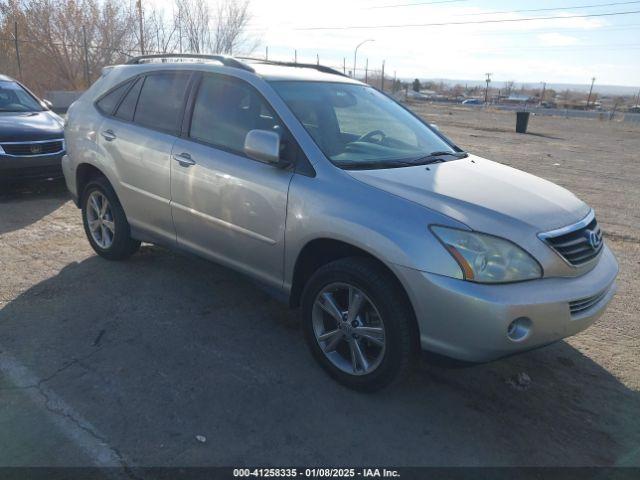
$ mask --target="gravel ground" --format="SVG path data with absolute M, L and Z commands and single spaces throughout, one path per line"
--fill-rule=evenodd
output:
M 113 263 L 95 257 L 84 237 L 80 216 L 60 182 L 4 188 L 0 201 L 0 465 L 247 465 L 522 465 L 640 465 L 640 158 L 640 129 L 629 124 L 548 117 L 532 117 L 529 135 L 514 134 L 515 114 L 419 104 L 412 107 L 469 151 L 539 175 L 566 187 L 593 206 L 620 263 L 619 292 L 605 315 L 590 329 L 564 342 L 488 364 L 459 369 L 431 363 L 425 358 L 409 381 L 374 395 L 356 394 L 334 383 L 311 361 L 295 316 L 244 277 L 216 265 L 146 244 L 129 262 Z

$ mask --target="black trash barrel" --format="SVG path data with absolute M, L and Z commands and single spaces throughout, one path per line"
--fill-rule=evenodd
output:
M 526 133 L 527 131 L 528 124 L 530 115 L 530 112 L 520 111 L 517 112 L 516 131 L 518 133 Z

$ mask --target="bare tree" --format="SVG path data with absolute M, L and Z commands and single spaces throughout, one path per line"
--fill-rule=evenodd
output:
M 151 53 L 163 53 L 174 52 L 178 49 L 180 40 L 178 24 L 173 19 L 168 17 L 164 10 L 152 8 L 150 12 L 145 17 L 144 29 L 145 41 L 144 43 L 147 51 Z
M 109 0 L 0 0 L 0 71 L 18 77 L 14 40 L 14 24 L 18 24 L 20 54 L 23 77 L 27 84 L 39 93 L 54 89 L 81 90 L 98 77 L 103 66 L 121 62 L 128 56 L 140 53 L 139 13 L 135 1 Z M 209 0 L 174 0 L 173 11 L 143 7 L 143 31 L 145 50 L 151 53 L 166 53 L 178 50 L 196 53 L 250 53 L 258 44 L 247 35 L 247 26 L 250 20 L 248 0 L 218 0 L 214 7 L 209 6 Z
M 20 33 L 20 47 L 24 77 L 31 87 L 39 91 L 52 88 L 77 89 L 86 88 L 86 74 L 89 73 L 89 81 L 96 76 L 102 66 L 122 60 L 132 45 L 131 26 L 132 19 L 129 13 L 114 0 L 0 0 L 0 37 L 7 37 L 16 22 Z
M 212 48 L 210 28 L 212 21 L 209 5 L 205 0 L 176 0 L 176 23 L 180 29 L 186 42 L 186 48 L 192 53 L 206 53 L 211 52 Z
M 186 49 L 193 53 L 220 53 L 224 54 L 245 53 L 250 53 L 257 47 L 258 42 L 247 35 L 247 27 L 251 17 L 249 9 L 250 5 L 249 0 L 223 0 L 217 3 L 214 16 L 207 0 L 176 0 L 175 23 L 181 32 L 186 44 Z
M 249 10 L 249 1 L 228 0 L 218 4 L 216 21 L 213 36 L 213 51 L 225 54 L 232 54 L 242 50 L 247 54 L 251 53 L 258 45 L 254 42 L 250 42 L 246 35 L 247 26 L 251 18 Z

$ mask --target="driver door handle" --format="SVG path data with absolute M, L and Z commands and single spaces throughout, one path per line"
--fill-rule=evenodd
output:
M 117 138 L 114 132 L 110 129 L 107 130 L 102 132 L 101 133 L 101 134 L 105 140 L 110 142 L 116 139 Z
M 177 155 L 173 155 L 173 159 L 179 163 L 180 165 L 184 167 L 188 167 L 196 164 L 195 160 L 193 160 L 193 159 L 189 153 L 184 152 Z

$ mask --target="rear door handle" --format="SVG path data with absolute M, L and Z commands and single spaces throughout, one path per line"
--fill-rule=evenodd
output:
M 184 167 L 188 167 L 196 164 L 195 160 L 193 160 L 193 159 L 189 153 L 184 152 L 177 155 L 173 155 L 173 159 L 179 163 L 180 165 Z
M 111 141 L 115 140 L 117 138 L 115 134 L 111 129 L 101 132 L 101 134 L 105 140 L 110 142 Z

